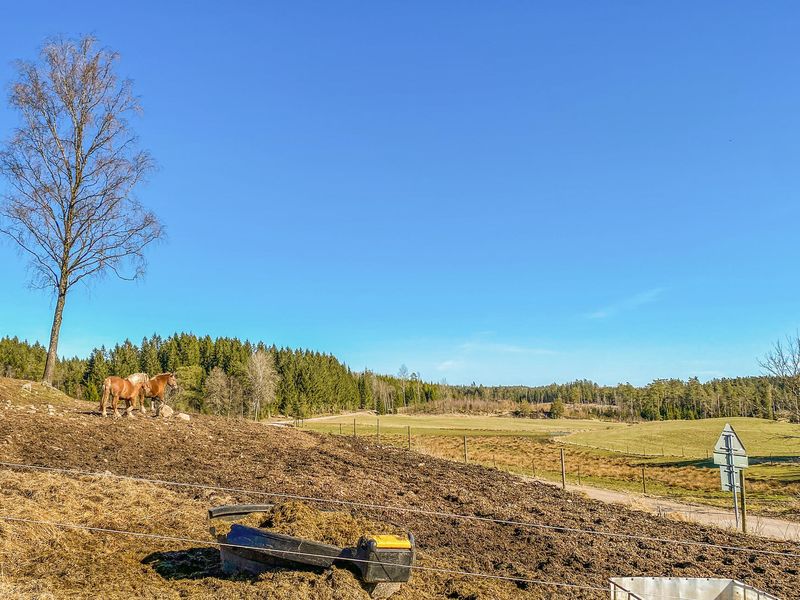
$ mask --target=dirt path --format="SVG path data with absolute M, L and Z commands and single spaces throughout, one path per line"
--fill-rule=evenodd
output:
M 590 486 L 567 485 L 567 490 L 585 494 L 589 498 L 611 504 L 620 504 L 676 520 L 684 520 L 717 527 L 731 531 L 735 531 L 735 518 L 732 512 L 709 506 L 681 503 L 657 497 Z M 754 515 L 747 515 L 748 534 L 772 539 L 790 541 L 800 541 L 800 523 L 779 519 Z M 539 481 L 557 486 L 558 485 L 544 479 Z

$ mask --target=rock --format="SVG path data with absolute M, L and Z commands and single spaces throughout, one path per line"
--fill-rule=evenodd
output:
M 174 412 L 172 408 L 165 404 L 163 405 L 162 405 L 159 412 L 160 416 L 164 418 L 168 418 L 172 416 Z
M 180 412 L 175 415 L 177 419 L 183 420 L 184 421 L 188 421 L 191 419 L 190 415 Z

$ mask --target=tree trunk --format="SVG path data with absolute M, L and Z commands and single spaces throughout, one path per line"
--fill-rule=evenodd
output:
M 60 285 L 58 289 L 58 295 L 54 315 L 48 351 L 43 378 L 43 382 L 52 385 L 57 357 L 57 348 L 63 312 L 67 290 L 66 286 Z

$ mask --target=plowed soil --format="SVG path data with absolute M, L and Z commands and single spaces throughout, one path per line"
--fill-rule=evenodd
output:
M 149 418 L 102 419 L 93 406 L 49 395 L 20 395 L 15 381 L 0 387 L 0 460 L 166 480 L 421 509 L 635 536 L 646 536 L 800 554 L 800 545 L 747 537 L 689 523 L 678 523 L 642 512 L 594 501 L 536 482 L 526 482 L 494 469 L 458 464 L 393 448 L 381 448 L 359 441 L 236 420 L 193 415 L 190 422 Z M 800 583 L 800 560 L 789 557 L 621 537 L 613 537 L 394 511 L 305 502 L 315 508 L 350 512 L 360 518 L 413 532 L 425 566 L 607 589 L 609 576 L 691 576 L 736 578 L 784 598 L 796 598 Z M 0 587 L 3 597 L 50 597 L 364 598 L 368 597 L 349 572 L 337 569 L 327 572 L 277 570 L 254 580 L 230 579 L 218 570 L 216 551 L 188 543 L 145 540 L 100 533 L 48 531 L 55 543 L 32 524 L 3 524 Z M 27 516 L 170 535 L 209 539 L 203 513 L 207 506 L 232 502 L 268 502 L 280 499 L 231 492 L 217 493 L 192 488 L 120 482 L 111 478 L 78 478 L 61 474 L 28 474 L 3 467 L 4 482 L 0 484 L 0 514 Z M 480 579 L 445 573 L 418 572 L 395 598 L 604 598 L 608 595 L 597 590 Z M 62 575 L 37 589 L 32 580 L 46 576 L 40 557 L 46 556 L 46 571 Z M 151 507 L 142 513 L 138 504 Z M 81 544 L 70 539 L 80 534 Z

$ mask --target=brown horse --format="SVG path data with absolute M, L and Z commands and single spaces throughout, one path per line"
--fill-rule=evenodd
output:
M 105 379 L 103 385 L 103 393 L 100 405 L 100 411 L 103 417 L 107 416 L 106 409 L 107 403 L 110 397 L 115 417 L 119 417 L 118 408 L 118 402 L 120 398 L 126 401 L 126 414 L 130 415 L 133 407 L 134 408 L 142 390 L 148 391 L 150 387 L 149 381 L 137 383 L 132 383 L 125 379 L 115 376 L 110 376 Z
M 177 388 L 177 381 L 174 374 L 166 372 L 155 376 L 148 381 L 148 388 L 142 388 L 141 396 L 142 402 L 142 407 L 144 407 L 144 398 L 150 398 L 156 417 L 160 414 L 161 405 L 165 403 L 165 396 L 167 385 L 172 389 Z

